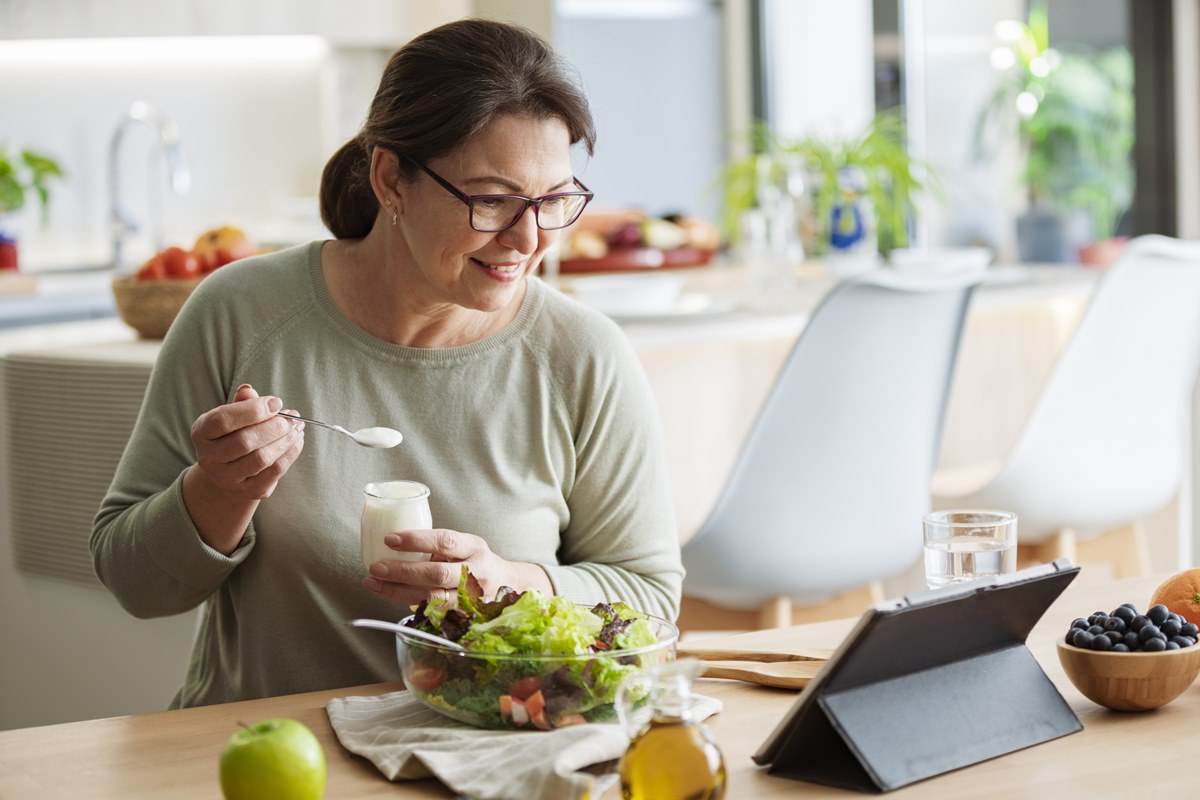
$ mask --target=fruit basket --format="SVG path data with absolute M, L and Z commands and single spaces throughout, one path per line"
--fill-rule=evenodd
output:
M 118 312 L 122 320 L 145 339 L 162 339 L 185 302 L 203 278 L 147 280 L 139 280 L 134 277 L 114 278 L 112 286 Z

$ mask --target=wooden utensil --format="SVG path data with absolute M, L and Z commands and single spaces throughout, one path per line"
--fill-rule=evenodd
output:
M 766 663 L 742 661 L 705 661 L 702 677 L 732 679 L 745 681 L 765 686 L 787 689 L 801 689 L 808 685 L 824 665 L 825 661 L 807 660 L 797 660 Z
M 676 647 L 677 658 L 696 658 L 708 661 L 733 661 L 771 663 L 798 661 L 824 661 L 829 659 L 835 651 L 831 648 L 803 648 L 789 652 L 740 650 L 734 649 L 716 649 L 700 647 Z
M 832 655 L 833 649 L 809 648 L 791 652 L 748 651 L 697 647 L 699 648 L 677 648 L 676 653 L 677 658 L 696 658 L 705 662 L 704 677 L 740 680 L 771 687 L 796 690 L 804 688 Z

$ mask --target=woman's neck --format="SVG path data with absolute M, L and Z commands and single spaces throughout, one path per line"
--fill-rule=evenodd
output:
M 372 336 L 397 345 L 430 349 L 462 346 L 479 341 L 497 333 L 517 317 L 527 289 L 526 283 L 508 307 L 494 312 L 479 311 L 448 302 L 436 303 L 421 301 L 420 294 L 405 284 L 411 279 L 401 265 L 388 258 L 386 248 L 369 237 L 361 240 L 337 240 L 326 243 L 321 252 L 322 272 L 326 287 L 334 304 L 356 325 Z

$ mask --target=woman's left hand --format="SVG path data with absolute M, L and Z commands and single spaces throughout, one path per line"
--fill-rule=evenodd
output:
M 385 544 L 393 550 L 411 553 L 426 553 L 432 557 L 429 561 L 380 560 L 371 565 L 370 576 L 363 580 L 363 586 L 374 593 L 400 604 L 412 606 L 433 598 L 455 598 L 460 580 L 462 564 L 466 564 L 483 589 L 484 596 L 491 597 L 504 585 L 517 590 L 536 589 L 548 595 L 554 592 L 546 573 L 539 565 L 505 560 L 491 551 L 486 541 L 477 535 L 445 529 L 400 531 L 385 536 Z

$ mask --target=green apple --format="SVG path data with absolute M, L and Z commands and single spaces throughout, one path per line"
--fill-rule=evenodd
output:
M 227 742 L 220 756 L 220 783 L 225 800 L 320 800 L 324 795 L 326 780 L 326 763 L 320 742 L 309 728 L 295 720 L 278 718 L 263 721 L 239 730 Z

